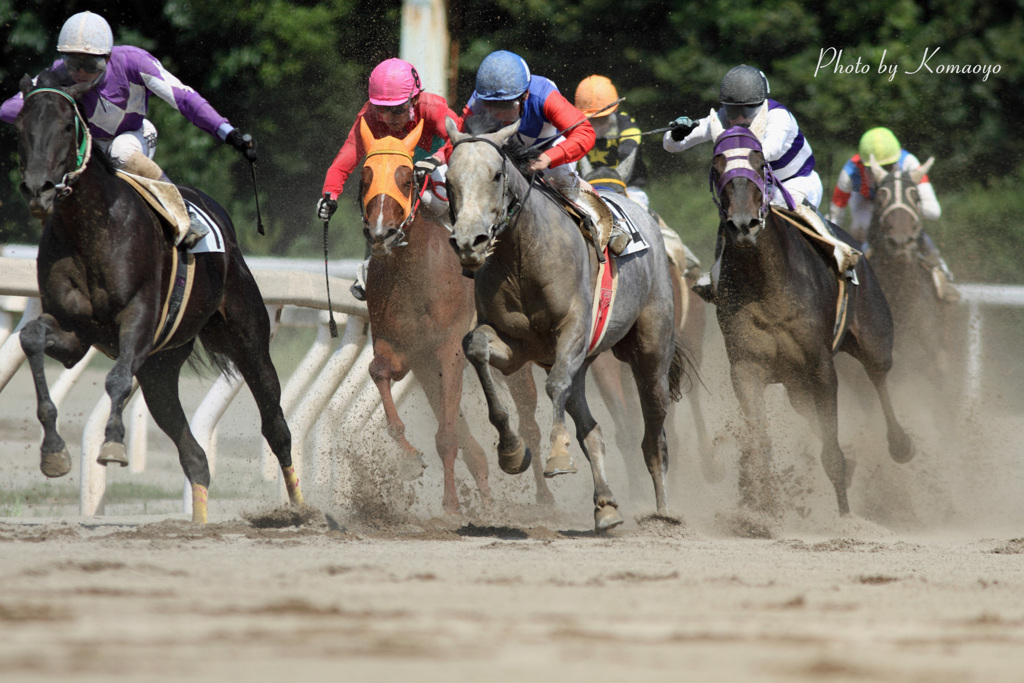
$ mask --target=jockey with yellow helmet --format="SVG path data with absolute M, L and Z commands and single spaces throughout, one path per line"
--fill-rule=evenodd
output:
M 869 167 L 871 157 L 885 170 L 901 169 L 905 177 L 922 165 L 917 157 L 903 148 L 890 129 L 883 127 L 876 127 L 865 132 L 859 142 L 858 153 L 846 162 L 837 179 L 830 203 L 830 221 L 842 226 L 847 206 L 851 217 L 848 233 L 863 244 L 866 253 L 871 248 L 866 244 L 868 228 L 874 211 L 875 181 Z M 930 236 L 922 229 L 918 239 L 918 245 L 923 257 L 936 273 L 945 279 L 947 286 L 941 288 L 946 299 L 954 300 L 958 298 L 957 291 L 947 284 L 953 280 L 953 276 Z M 941 208 L 930 180 L 925 173 L 917 187 L 922 217 L 929 220 L 938 220 L 941 215 Z

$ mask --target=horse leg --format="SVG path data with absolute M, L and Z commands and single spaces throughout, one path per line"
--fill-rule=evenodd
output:
M 192 522 L 202 524 L 207 523 L 207 497 L 211 478 L 206 454 L 193 435 L 182 407 L 179 394 L 179 380 L 181 367 L 192 352 L 193 343 L 167 350 L 146 360 L 136 375 L 149 411 L 158 427 L 171 438 L 177 448 L 181 467 L 192 488 Z
M 744 421 L 740 436 L 739 487 L 741 505 L 753 511 L 774 515 L 777 499 L 777 493 L 771 469 L 771 442 L 766 428 L 765 413 L 765 393 L 766 379 L 764 369 L 752 361 L 740 360 L 731 364 L 731 378 L 734 392 L 739 403 Z
M 573 473 L 577 471 L 569 452 L 570 438 L 565 423 L 566 404 L 578 372 L 582 382 L 585 377 L 584 366 L 586 345 L 582 333 L 578 336 L 570 330 L 562 333 L 557 341 L 555 351 L 555 360 L 548 374 L 545 389 L 552 404 L 552 429 L 550 439 L 550 452 L 545 466 L 544 475 L 549 478 L 566 473 Z M 603 442 L 600 454 L 603 469 Z
M 594 483 L 594 507 L 595 531 L 602 533 L 624 522 L 607 480 L 605 464 L 605 447 L 601 429 L 592 416 L 585 398 L 585 368 L 580 368 L 574 378 L 566 400 L 566 408 L 575 423 L 577 440 L 590 464 Z
M 261 416 L 261 432 L 278 461 L 290 502 L 295 505 L 303 505 L 304 499 L 292 461 L 291 448 L 291 434 L 280 405 L 281 389 L 279 378 L 270 356 L 270 321 L 255 282 L 239 277 L 234 283 L 233 296 L 226 297 L 222 306 L 223 317 L 214 315 L 200 333 L 200 338 L 208 352 L 229 358 L 250 389 Z
M 505 378 L 519 417 L 519 429 L 529 452 L 540 452 L 541 429 L 536 420 L 538 394 L 531 363 Z M 534 475 L 536 488 L 536 500 L 538 504 L 550 506 L 554 505 L 554 497 L 549 488 L 543 473 L 543 463 L 537 458 L 532 460 L 532 470 Z
M 916 455 L 916 449 L 913 441 L 900 424 L 895 414 L 887 383 L 887 372 L 871 369 L 864 367 L 878 395 L 887 426 L 887 436 L 890 455 L 895 462 L 902 464 L 909 462 Z
M 802 392 L 810 398 L 816 413 L 822 444 L 820 459 L 825 471 L 835 490 L 839 512 L 841 516 L 849 515 L 850 511 L 847 494 L 848 481 L 846 461 L 838 440 L 838 381 L 831 354 L 819 361 L 818 371 L 810 374 L 814 382 L 803 383 L 802 387 L 793 387 L 798 392 Z
M 48 314 L 44 314 L 25 325 L 20 334 L 20 343 L 29 363 L 37 397 L 37 417 L 43 428 L 40 469 L 45 476 L 52 478 L 64 476 L 71 470 L 72 462 L 66 444 L 57 431 L 57 409 L 50 396 L 45 374 L 44 363 L 46 353 L 59 360 L 68 368 L 82 359 L 89 348 L 74 333 L 63 331 L 54 317 Z
M 456 426 L 458 445 L 461 450 L 463 460 L 473 477 L 481 494 L 483 507 L 487 510 L 493 509 L 493 501 L 489 485 L 488 474 L 489 470 L 485 451 L 473 435 L 463 414 L 460 409 Z
M 398 414 L 391 390 L 392 382 L 401 380 L 407 372 L 389 343 L 381 340 L 373 340 L 374 357 L 369 366 L 369 373 L 380 394 L 387 424 L 388 433 L 404 452 L 410 456 L 422 459 L 422 453 L 408 442 L 405 436 L 405 425 Z
M 486 398 L 490 423 L 499 431 L 499 465 L 504 472 L 511 474 L 519 474 L 529 467 L 532 456 L 530 450 L 525 447 L 519 435 L 512 430 L 509 413 L 498 395 L 491 371 L 491 366 L 501 369 L 508 366 L 512 358 L 512 351 L 498 336 L 497 332 L 489 325 L 481 325 L 468 333 L 463 340 L 464 353 L 476 371 Z
M 668 454 L 667 439 L 664 426 L 668 412 L 669 399 L 669 382 L 667 374 L 659 372 L 660 364 L 656 358 L 644 363 L 642 359 L 634 364 L 634 376 L 639 394 L 644 424 L 644 434 L 641 445 L 646 465 L 654 486 L 656 504 L 658 514 L 667 515 L 666 477 L 668 468 Z M 645 366 L 649 371 L 644 372 Z
M 611 354 L 605 353 L 598 356 L 590 365 L 590 373 L 607 407 L 614 424 L 616 445 L 624 462 L 630 491 L 635 494 L 639 494 L 642 484 L 636 468 L 628 454 L 633 452 L 640 438 L 636 433 L 634 426 L 637 422 L 633 403 L 627 399 L 621 371 L 625 366 L 617 361 Z

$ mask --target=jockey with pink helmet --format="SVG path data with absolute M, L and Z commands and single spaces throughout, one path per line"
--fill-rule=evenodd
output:
M 444 97 L 423 91 L 418 73 L 412 64 L 396 57 L 380 62 L 372 71 L 369 79 L 368 100 L 359 111 L 346 139 L 327 171 L 320 198 L 317 203 L 317 218 L 322 221 L 328 221 L 337 208 L 337 203 L 347 180 L 366 154 L 359 132 L 361 120 L 365 120 L 375 139 L 390 136 L 402 139 L 422 120 L 424 125 L 415 156 L 415 166 L 418 172 L 428 174 L 438 166 L 439 160 L 431 155 L 447 143 L 448 137 L 445 128 L 446 116 L 460 122 L 459 117 L 451 110 Z M 357 299 L 366 300 L 362 277 L 357 277 L 351 291 Z

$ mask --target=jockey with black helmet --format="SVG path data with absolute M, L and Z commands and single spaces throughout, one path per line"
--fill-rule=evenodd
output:
M 715 141 L 722 132 L 737 125 L 748 128 L 758 137 L 766 161 L 770 166 L 776 180 L 790 195 L 797 211 L 833 248 L 838 271 L 854 278 L 852 270 L 861 254 L 835 237 L 818 212 L 818 208 L 823 196 L 823 186 L 815 168 L 815 161 L 811 148 L 792 113 L 776 100 L 769 98 L 769 83 L 763 72 L 753 66 L 740 65 L 727 72 L 720 83 L 720 109 L 695 122 L 685 116 L 677 118 L 663 137 L 663 148 L 670 153 L 680 152 L 702 143 Z M 783 191 L 773 191 L 770 202 L 784 208 L 787 204 Z M 712 268 L 711 279 L 716 275 L 721 248 L 720 241 L 716 248 L 716 265 Z M 709 281 L 695 287 L 702 296 L 709 300 L 710 290 L 701 287 Z

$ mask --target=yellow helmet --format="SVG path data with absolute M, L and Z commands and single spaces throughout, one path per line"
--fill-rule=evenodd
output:
M 606 106 L 619 99 L 616 89 L 610 80 L 606 77 L 598 75 L 591 75 L 579 83 L 575 95 L 575 105 L 584 115 L 591 116 Z M 600 113 L 602 116 L 609 115 L 615 112 L 619 108 L 617 104 Z
M 868 163 L 872 154 L 879 165 L 887 165 L 898 161 L 901 153 L 901 145 L 892 131 L 884 127 L 876 127 L 865 132 L 859 141 L 859 154 L 863 163 Z

